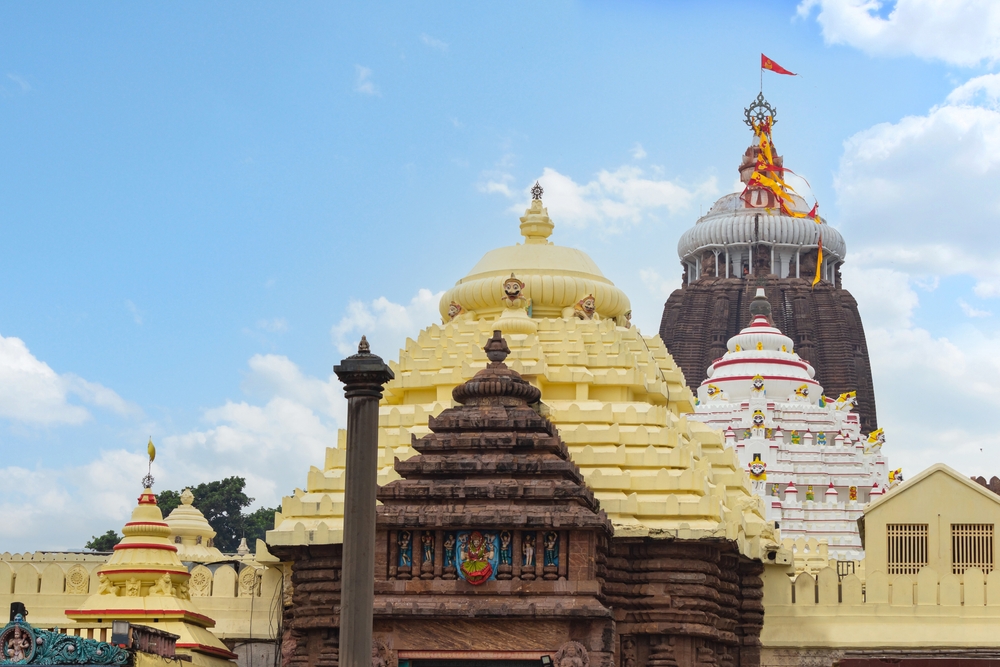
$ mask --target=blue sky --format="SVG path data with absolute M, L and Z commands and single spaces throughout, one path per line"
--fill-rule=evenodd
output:
M 749 136 L 741 112 L 758 92 L 761 51 L 801 77 L 765 76 L 764 93 L 779 110 L 774 139 L 788 166 L 808 177 L 823 214 L 847 237 L 846 283 L 860 302 L 872 350 L 880 418 L 889 435 L 888 455 L 911 473 L 941 459 L 977 475 L 1000 472 L 1000 456 L 988 447 L 1000 398 L 994 359 L 1000 266 L 989 232 L 1000 220 L 999 14 L 989 3 L 957 1 L 940 6 L 908 0 L 866 8 L 854 0 L 819 0 L 805 3 L 509 3 L 472 10 L 464 3 L 340 5 L 313 3 L 6 4 L 0 7 L 0 396 L 0 550 L 80 547 L 89 536 L 120 525 L 134 501 L 148 435 L 159 443 L 156 472 L 162 489 L 238 473 L 249 478 L 252 495 L 270 506 L 299 484 L 343 422 L 340 389 L 329 371 L 364 331 L 386 358 L 436 317 L 436 294 L 454 284 L 488 249 L 518 241 L 517 220 L 532 182 L 541 177 L 556 229 L 554 242 L 583 248 L 630 297 L 638 326 L 654 334 L 666 295 L 679 284 L 676 239 L 714 200 L 732 189 Z

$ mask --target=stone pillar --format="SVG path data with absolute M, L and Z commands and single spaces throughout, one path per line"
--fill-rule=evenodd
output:
M 372 626 L 374 594 L 374 563 L 378 444 L 378 406 L 384 384 L 395 376 L 379 356 L 371 354 L 367 340 L 363 335 L 357 354 L 345 359 L 333 370 L 344 384 L 348 405 L 343 560 L 340 623 L 339 667 L 371 667 Z

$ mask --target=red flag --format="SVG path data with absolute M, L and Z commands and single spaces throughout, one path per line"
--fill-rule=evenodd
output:
M 771 71 L 778 74 L 796 76 L 797 74 L 789 71 L 779 65 L 767 57 L 763 54 L 761 54 L 761 69 Z

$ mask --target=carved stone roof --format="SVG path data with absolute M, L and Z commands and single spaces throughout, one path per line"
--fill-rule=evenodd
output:
M 396 472 L 403 478 L 381 487 L 377 498 L 384 504 L 378 508 L 379 525 L 387 528 L 432 526 L 447 529 L 470 527 L 595 528 L 611 533 L 610 523 L 569 454 L 554 425 L 528 404 L 537 402 L 541 393 L 503 363 L 509 349 L 497 330 L 484 347 L 492 362 L 467 382 L 453 389 L 454 400 L 460 404 L 428 420 L 431 433 L 412 442 L 419 455 L 395 463 Z

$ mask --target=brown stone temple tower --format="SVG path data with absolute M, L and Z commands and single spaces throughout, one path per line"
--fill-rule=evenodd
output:
M 757 135 L 739 165 L 741 180 L 749 185 L 745 192 L 724 195 L 679 239 L 678 252 L 683 270 L 682 285 L 666 300 L 659 333 L 693 391 L 705 380 L 707 367 L 726 352 L 726 342 L 749 324 L 749 306 L 757 287 L 766 287 L 774 324 L 795 342 L 795 351 L 814 366 L 817 380 L 831 397 L 857 390 L 857 407 L 865 433 L 877 429 L 876 405 L 870 364 L 862 322 L 855 299 L 841 284 L 840 268 L 846 255 L 846 245 L 840 233 L 822 220 L 783 214 L 771 190 L 751 184 L 761 150 Z M 746 112 L 747 125 L 775 112 L 760 95 Z M 792 194 L 791 210 L 803 215 L 811 209 L 802 198 Z M 819 268 L 820 281 L 813 287 L 821 238 L 823 258 Z M 774 164 L 781 168 L 782 158 L 775 154 Z

